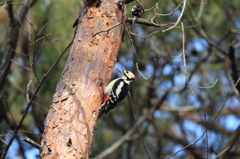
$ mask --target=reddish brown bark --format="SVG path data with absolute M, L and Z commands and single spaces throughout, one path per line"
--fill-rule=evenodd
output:
M 92 6 L 87 8 L 86 6 L 82 9 L 77 30 L 71 50 L 60 80 L 58 84 L 54 95 L 52 104 L 47 117 L 42 142 L 43 148 L 41 152 L 41 157 L 49 159 L 54 158 L 79 158 L 88 158 L 93 138 L 92 138 L 99 108 L 102 100 L 102 88 L 99 83 L 99 78 L 103 78 L 104 85 L 106 85 L 110 79 L 112 70 L 117 59 L 117 55 L 123 31 L 123 27 L 121 24 L 107 32 L 100 33 L 93 37 L 94 34 L 102 30 L 105 30 L 122 21 L 122 13 L 113 0 L 103 0 L 99 7 Z

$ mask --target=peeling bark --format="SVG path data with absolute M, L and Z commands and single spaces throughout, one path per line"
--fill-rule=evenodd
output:
M 110 79 L 112 70 L 117 59 L 117 55 L 123 32 L 123 25 L 120 25 L 112 29 L 107 32 L 103 32 L 93 37 L 94 34 L 102 30 L 105 30 L 122 21 L 122 13 L 113 0 L 103 0 L 98 7 L 94 6 L 90 7 L 86 4 L 82 10 L 79 19 L 79 23 L 75 35 L 73 44 L 67 61 L 60 80 L 58 84 L 54 95 L 52 104 L 47 116 L 45 123 L 45 127 L 43 135 L 42 144 L 43 148 L 41 152 L 41 157 L 49 159 L 56 158 L 88 158 L 90 152 L 91 144 L 93 140 L 92 136 L 94 132 L 94 127 L 96 123 L 99 107 L 102 101 L 102 87 L 99 79 L 102 78 L 105 86 Z

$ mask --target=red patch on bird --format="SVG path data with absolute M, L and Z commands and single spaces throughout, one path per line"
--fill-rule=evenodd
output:
M 108 94 L 104 94 L 105 99 L 104 103 L 105 102 L 109 100 L 109 95 Z

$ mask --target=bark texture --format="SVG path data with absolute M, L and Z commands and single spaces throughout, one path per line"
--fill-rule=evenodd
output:
M 116 4 L 117 1 L 111 0 L 104 0 L 100 3 L 86 4 L 81 11 L 79 22 L 71 50 L 60 80 L 58 84 L 54 95 L 52 104 L 47 116 L 45 123 L 45 127 L 43 135 L 41 157 L 49 159 L 56 158 L 62 158 L 66 159 L 71 158 L 88 158 L 90 152 L 91 144 L 93 140 L 92 136 L 94 131 L 94 127 L 96 123 L 99 107 L 102 101 L 102 95 L 103 88 L 100 83 L 103 82 L 106 86 L 110 78 L 112 70 L 117 59 L 117 55 L 123 32 L 123 25 L 120 25 L 108 31 L 92 36 L 97 32 L 108 29 L 118 23 L 122 21 L 122 12 Z

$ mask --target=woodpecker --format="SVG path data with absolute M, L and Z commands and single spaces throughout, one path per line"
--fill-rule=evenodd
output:
M 131 82 L 135 80 L 135 76 L 132 72 L 128 71 L 127 70 L 123 71 L 116 69 L 122 74 L 122 78 L 118 78 L 110 82 L 108 86 L 105 88 L 104 93 L 104 103 L 101 105 L 98 116 L 98 119 L 104 114 L 108 112 L 117 106 L 120 101 L 124 99 L 128 92 L 130 85 Z

